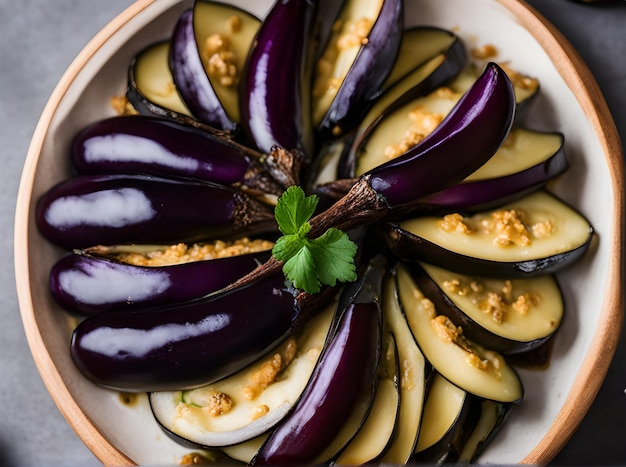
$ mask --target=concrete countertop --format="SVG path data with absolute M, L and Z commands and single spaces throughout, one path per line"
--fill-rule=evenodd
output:
M 108 22 L 130 4 L 131 0 L 31 0 L 27 2 L 0 2 L 0 131 L 2 169 L 0 173 L 0 243 L 7 256 L 0 266 L 0 342 L 3 349 L 0 353 L 0 465 L 39 466 L 96 466 L 100 464 L 65 421 L 47 392 L 33 362 L 25 337 L 18 307 L 13 269 L 13 220 L 19 180 L 28 145 L 41 111 L 63 72 L 86 43 Z M 569 0 L 530 0 L 531 4 L 562 32 L 579 52 L 595 76 L 614 116 L 622 141 L 626 140 L 626 2 L 619 1 L 603 6 L 593 6 Z M 554 465 L 626 465 L 626 337 L 624 335 L 602 389 L 576 434 L 554 461 Z

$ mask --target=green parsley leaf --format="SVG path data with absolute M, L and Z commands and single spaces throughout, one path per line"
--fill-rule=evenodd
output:
M 354 263 L 354 257 L 357 251 L 357 245 L 349 239 L 348 235 L 337 229 L 331 228 L 318 238 L 311 239 L 307 237 L 311 229 L 309 219 L 313 216 L 319 199 L 314 195 L 306 197 L 301 187 L 293 186 L 285 191 L 278 201 L 275 210 L 275 216 L 280 229 L 284 235 L 278 239 L 273 249 L 272 253 L 277 260 L 284 262 L 283 271 L 287 279 L 291 281 L 295 287 L 310 293 L 316 293 L 320 291 L 322 285 L 336 286 L 337 281 L 347 282 L 356 280 L 356 267 Z

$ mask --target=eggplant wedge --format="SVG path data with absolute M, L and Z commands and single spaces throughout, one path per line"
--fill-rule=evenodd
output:
M 558 282 L 553 275 L 543 275 L 526 279 L 495 279 L 463 275 L 430 265 L 422 263 L 412 266 L 413 277 L 424 294 L 432 301 L 439 312 L 448 316 L 455 325 L 462 327 L 467 337 L 503 354 L 512 354 L 530 351 L 542 345 L 558 330 L 564 314 L 564 302 Z
M 353 439 L 333 462 L 334 465 L 344 465 L 349 466 L 369 464 L 373 462 L 384 454 L 389 446 L 395 432 L 400 410 L 400 382 L 398 350 L 393 334 L 390 333 L 387 340 L 386 351 L 383 352 L 378 378 L 379 378 L 375 399 L 367 418 Z
M 66 309 L 79 314 L 88 315 L 116 309 L 125 309 L 129 310 L 158 305 L 162 306 L 196 299 L 217 291 L 225 287 L 251 271 L 270 256 L 268 251 L 207 260 L 160 266 L 142 266 L 95 255 L 83 250 L 70 253 L 55 263 L 50 274 L 50 288 L 53 298 Z
M 467 464 L 476 462 L 479 456 L 492 438 L 496 435 L 503 423 L 510 410 L 514 406 L 510 405 L 488 400 L 481 400 L 481 406 L 480 417 L 477 424 L 465 443 L 455 462 Z
M 366 418 L 373 402 L 378 380 L 377 376 L 382 350 L 382 315 L 380 299 L 384 272 L 383 261 L 374 260 L 357 284 L 358 290 L 355 295 L 351 287 L 345 289 L 338 306 L 338 320 L 320 357 L 318 364 L 306 389 L 288 416 L 272 431 L 250 464 L 254 465 L 277 465 L 327 462 L 344 448 L 336 440 L 349 442 Z M 342 306 L 347 293 L 350 298 L 346 307 Z M 346 435 L 346 426 L 355 432 Z M 351 424 L 357 418 L 356 427 Z
M 456 213 L 439 216 L 416 217 L 396 223 L 383 224 L 383 236 L 391 250 L 407 260 L 424 262 L 462 274 L 499 278 L 526 278 L 542 274 L 553 273 L 575 262 L 587 251 L 594 234 L 593 228 L 583 216 L 554 195 L 544 190 L 540 190 L 525 197 L 491 211 L 486 211 L 466 216 Z
M 454 385 L 437 373 L 435 373 L 425 403 L 420 432 L 412 462 L 440 465 L 446 462 L 454 462 L 458 456 L 464 444 L 476 425 L 480 416 L 480 400 L 472 395 Z
M 169 65 L 175 84 L 185 104 L 194 116 L 203 122 L 220 130 L 234 131 L 240 123 L 238 86 L 247 56 L 257 31 L 260 26 L 260 20 L 244 10 L 222 3 L 203 0 L 196 0 L 192 9 L 187 10 L 181 14 L 171 38 Z
M 430 366 L 426 361 L 413 336 L 401 308 L 393 273 L 386 280 L 383 298 L 384 324 L 391 332 L 396 342 L 400 364 L 400 411 L 391 442 L 383 454 L 378 460 L 383 464 L 398 465 L 407 463 L 411 458 L 417 441 L 427 389 L 427 384 L 431 374 Z
M 137 54 L 130 63 L 128 74 L 128 85 L 126 95 L 127 99 L 140 114 L 162 117 L 172 120 L 188 122 L 193 116 L 179 95 L 170 70 L 168 61 L 170 44 L 168 40 L 151 44 Z
M 228 446 L 248 441 L 268 431 L 287 415 L 303 392 L 312 374 L 330 330 L 336 305 L 334 303 L 313 318 L 302 331 L 258 361 L 237 373 L 210 385 L 185 391 L 154 392 L 150 394 L 151 407 L 155 418 L 168 435 L 178 441 L 201 448 Z
M 357 125 L 364 112 L 379 93 L 396 60 L 402 37 L 403 23 L 403 2 L 399 0 L 372 0 L 364 1 L 345 0 L 334 23 L 331 34 L 318 62 L 317 68 L 313 83 L 313 123 L 323 138 L 338 137 Z
M 511 403 L 520 401 L 523 397 L 523 388 L 518 375 L 501 355 L 466 338 L 462 329 L 456 326 L 444 315 L 439 314 L 432 302 L 425 297 L 415 282 L 405 265 L 398 267 L 397 286 L 401 304 L 414 337 L 425 357 L 435 370 L 455 385 L 472 394 L 485 399 Z

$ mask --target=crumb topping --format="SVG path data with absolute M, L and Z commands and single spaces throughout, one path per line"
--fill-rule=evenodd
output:
M 212 34 L 206 38 L 202 55 L 206 65 L 207 72 L 211 78 L 216 79 L 223 87 L 233 87 L 238 83 L 239 75 L 239 71 L 236 63 L 237 57 L 231 47 L 230 41 L 226 36 L 219 34 Z
M 111 106 L 116 113 L 121 116 L 124 115 L 136 115 L 138 112 L 128 100 L 125 95 L 116 95 L 111 98 L 110 101 Z
M 403 154 L 419 143 L 435 129 L 440 124 L 444 117 L 440 114 L 429 112 L 420 105 L 409 112 L 408 116 L 411 124 L 404 134 L 402 139 L 399 143 L 388 145 L 384 151 L 385 156 L 389 159 L 395 158 Z
M 252 400 L 259 396 L 266 388 L 276 381 L 279 375 L 291 362 L 294 358 L 297 351 L 297 344 L 294 338 L 290 338 L 278 351 L 263 361 L 259 367 L 251 376 L 248 386 L 242 388 L 242 393 L 245 398 Z

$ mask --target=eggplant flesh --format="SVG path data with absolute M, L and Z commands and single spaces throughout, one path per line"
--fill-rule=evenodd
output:
M 397 284 L 401 304 L 414 337 L 425 357 L 435 370 L 451 382 L 462 389 L 481 398 L 511 403 L 520 401 L 523 397 L 523 387 L 517 374 L 501 355 L 465 338 L 462 332 L 443 315 L 439 314 L 430 300 L 425 297 L 413 279 L 405 265 L 398 267 Z
M 468 437 L 456 461 L 464 464 L 475 463 L 482 452 L 491 439 L 495 436 L 502 425 L 512 407 L 511 405 L 487 400 L 482 400 L 480 404 L 480 413 L 478 422 L 472 432 Z
M 151 44 L 137 54 L 132 61 L 129 68 L 127 97 L 132 105 L 142 114 L 162 116 L 174 116 L 179 119 L 192 118 L 192 114 L 181 99 L 173 80 L 168 62 L 170 44 L 168 40 Z
M 66 309 L 81 314 L 88 315 L 116 309 L 125 309 L 129 310 L 158 305 L 161 306 L 196 299 L 220 290 L 249 272 L 269 257 L 269 252 L 245 254 L 227 258 L 200 261 L 164 266 L 140 266 L 80 252 L 75 252 L 62 257 L 53 267 L 50 274 L 50 289 L 55 300 Z
M 243 443 L 264 434 L 286 416 L 303 392 L 312 374 L 330 330 L 336 304 L 334 303 L 311 319 L 304 330 L 248 367 L 235 374 L 210 385 L 186 391 L 155 392 L 150 394 L 151 409 L 156 419 L 168 435 L 179 441 L 201 448 L 220 447 Z
M 426 401 L 418 440 L 412 462 L 426 462 L 438 465 L 456 460 L 466 440 L 476 425 L 480 416 L 480 400 L 454 385 L 437 373 L 433 377 Z
M 438 311 L 447 316 L 458 326 L 462 327 L 466 336 L 504 354 L 510 354 L 530 351 L 540 346 L 558 330 L 564 314 L 564 302 L 558 282 L 553 275 L 543 275 L 526 279 L 496 279 L 462 275 L 423 263 L 412 267 L 413 277 L 422 291 L 435 305 Z
M 420 261 L 463 274 L 490 277 L 520 278 L 555 272 L 576 261 L 585 253 L 593 237 L 593 228 L 582 215 L 555 196 L 544 190 L 540 190 L 525 197 L 496 209 L 466 216 L 456 213 L 438 217 L 432 216 L 418 217 L 402 221 L 397 224 L 386 224 L 383 235 L 392 251 L 408 260 Z
M 319 132 L 328 136 L 336 137 L 355 127 L 367 107 L 378 94 L 396 59 L 402 36 L 403 20 L 403 2 L 399 0 L 372 0 L 358 2 L 353 0 L 346 0 L 334 24 L 333 32 L 318 63 L 317 73 L 313 85 L 313 122 Z

